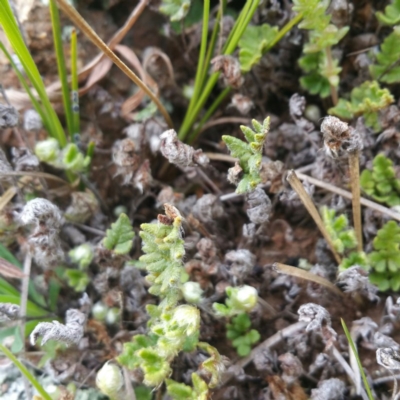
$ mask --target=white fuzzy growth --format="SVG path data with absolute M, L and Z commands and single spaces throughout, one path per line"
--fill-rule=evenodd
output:
M 32 346 L 36 343 L 39 336 L 42 336 L 41 347 L 50 339 L 70 345 L 71 344 L 78 344 L 82 338 L 84 333 L 84 326 L 86 319 L 85 314 L 75 309 L 69 309 L 66 314 L 66 321 L 65 325 L 55 321 L 51 323 L 47 322 L 43 322 L 38 324 L 30 335 L 30 339 Z
M 123 385 L 124 380 L 120 369 L 117 365 L 107 362 L 98 372 L 96 378 L 96 384 L 102 393 L 106 395 L 111 398 L 115 398 L 119 396 L 118 395 Z
M 19 217 L 20 220 L 23 225 L 35 224 L 37 228 L 41 224 L 45 225 L 49 228 L 58 230 L 61 228 L 63 221 L 61 213 L 58 207 L 53 204 L 49 201 L 45 199 L 41 198 L 36 198 L 28 202 L 23 209 Z
M 308 324 L 305 331 L 310 331 L 314 330 L 319 329 L 325 324 L 329 326 L 331 325 L 331 320 L 330 315 L 327 310 L 323 307 L 313 303 L 308 303 L 301 306 L 298 311 L 299 321 L 307 322 Z
M 200 329 L 200 314 L 198 309 L 192 306 L 188 305 L 182 305 L 177 307 L 174 311 L 173 317 L 171 322 L 179 326 L 188 336 L 193 334 Z
M 176 131 L 172 129 L 164 132 L 160 137 L 161 141 L 160 150 L 164 157 L 168 159 L 170 163 L 174 164 L 182 168 L 192 167 L 199 165 L 205 166 L 204 165 L 208 164 L 209 160 L 207 156 L 200 150 L 194 150 L 194 148 L 183 143 L 179 140 Z
M 257 290 L 253 287 L 247 285 L 243 285 L 245 286 L 240 287 L 237 292 L 235 298 L 236 296 L 236 301 L 241 304 L 243 308 L 247 311 L 251 311 L 256 305 L 258 300 L 258 295 Z
M 187 302 L 196 304 L 196 303 L 200 302 L 203 291 L 200 286 L 201 285 L 197 282 L 192 282 L 190 281 L 183 284 L 182 289 L 182 293 L 184 298 Z
M 377 363 L 387 369 L 392 370 L 392 369 L 396 370 L 400 369 L 400 355 L 398 352 L 391 348 L 380 348 L 376 351 L 376 355 Z

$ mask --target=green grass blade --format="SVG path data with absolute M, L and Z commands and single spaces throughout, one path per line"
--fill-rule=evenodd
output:
M 68 78 L 63 48 L 60 19 L 58 9 L 56 5 L 55 0 L 50 0 L 49 4 L 52 26 L 54 44 L 57 62 L 58 71 L 59 77 L 61 84 L 62 90 L 62 94 L 64 109 L 66 117 L 67 128 L 71 139 L 74 133 L 73 130 L 73 120 L 71 103 L 71 99 L 69 89 Z
M 341 323 L 346 336 L 352 351 L 353 352 L 358 364 L 359 368 L 364 384 L 368 397 L 370 400 L 374 400 L 374 399 L 372 395 L 371 390 L 364 371 L 356 348 L 352 339 L 349 331 L 343 319 L 341 319 Z
M 46 127 L 50 136 L 55 137 L 63 148 L 67 143 L 67 141 L 61 124 L 53 108 L 47 95 L 45 87 L 35 63 L 25 44 L 22 36 L 13 14 L 10 6 L 8 0 L 0 0 L 0 23 L 14 51 L 18 57 L 31 83 L 37 92 L 40 99 L 43 105 L 43 109 L 47 117 L 43 121 L 44 124 L 49 124 Z
M 73 134 L 80 134 L 80 125 L 79 102 L 79 96 L 78 91 L 79 87 L 78 76 L 78 68 L 77 64 L 78 60 L 77 35 L 75 28 L 71 34 L 71 83 L 72 105 L 73 125 L 72 130 L 73 128 Z
M 33 106 L 40 116 L 45 126 L 47 126 L 48 125 L 47 116 L 39 103 L 29 87 L 27 82 L 24 76 L 23 76 L 10 55 L 2 42 L 0 42 L 0 48 L 6 56 L 17 76 L 21 84 L 27 93 L 33 105 Z
M 3 345 L 0 344 L 0 351 L 4 353 L 14 364 L 20 371 L 28 380 L 39 393 L 41 397 L 45 400 L 52 400 L 51 396 L 47 393 L 37 380 L 30 372 L 14 355 L 10 350 Z

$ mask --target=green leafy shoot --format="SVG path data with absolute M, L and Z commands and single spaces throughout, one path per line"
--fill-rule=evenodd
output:
M 341 323 L 347 339 L 349 343 L 351 350 L 353 353 L 357 361 L 358 366 L 362 377 L 367 395 L 369 400 L 374 400 L 374 398 L 372 395 L 370 387 L 367 379 L 360 359 L 355 345 L 353 341 L 350 333 L 344 320 L 342 319 L 341 318 Z
M 399 63 L 400 55 L 400 49 L 398 45 L 400 38 L 400 26 L 395 26 L 392 33 L 386 37 L 380 47 L 380 52 L 376 56 L 377 64 L 370 65 L 370 72 L 373 78 L 382 82 L 391 84 L 400 82 L 400 67 Z M 399 23 L 400 21 L 400 15 L 399 18 Z
M 303 19 L 299 26 L 300 28 L 309 30 L 309 41 L 304 47 L 304 51 L 305 55 L 299 60 L 299 64 L 306 74 L 300 81 L 302 86 L 312 94 L 317 94 L 323 98 L 331 94 L 334 102 L 337 100 L 337 89 L 339 82 L 339 75 L 341 71 L 338 60 L 333 59 L 331 53 L 331 48 L 340 42 L 350 29 L 347 27 L 338 28 L 330 22 L 332 17 L 326 12 L 330 2 L 315 0 L 295 0 L 293 8 L 296 11 L 303 14 Z
M 258 63 L 263 55 L 269 47 L 269 45 L 277 35 L 278 31 L 278 27 L 272 27 L 268 24 L 264 24 L 259 26 L 249 25 L 245 30 L 243 35 L 239 41 L 239 59 L 242 72 L 249 72 L 253 66 Z
M 166 379 L 167 393 L 175 400 L 207 400 L 209 391 L 208 392 L 208 387 L 205 381 L 201 379 L 197 373 L 192 373 L 191 377 L 192 377 L 193 388 L 187 385 L 180 383 L 178 383 L 171 379 Z
M 396 178 L 395 170 L 392 161 L 382 154 L 378 154 L 373 161 L 373 170 L 363 170 L 360 177 L 360 184 L 362 189 L 375 200 L 381 203 L 385 203 L 390 207 L 400 205 L 400 180 Z
M 322 52 L 313 53 L 307 54 L 299 59 L 299 64 L 300 66 L 306 74 L 300 78 L 300 82 L 301 86 L 305 89 L 311 94 L 318 95 L 322 98 L 327 98 L 330 94 L 330 82 L 328 78 L 324 76 L 322 72 L 327 63 L 326 54 Z M 338 60 L 333 60 L 336 70 L 336 77 L 340 73 L 340 69 L 338 66 Z
M 369 276 L 371 282 L 378 286 L 379 290 L 384 291 L 389 290 L 398 291 L 400 288 L 400 228 L 395 221 L 389 221 L 378 231 L 377 235 L 373 241 L 373 245 L 374 251 L 369 254 L 369 258 L 370 264 L 373 270 Z
M 68 286 L 72 288 L 77 292 L 81 292 L 85 291 L 86 288 L 90 281 L 88 274 L 84 271 L 79 270 L 75 269 L 66 269 L 64 273 L 64 275 L 67 281 Z
M 228 179 L 237 186 L 236 193 L 246 193 L 254 190 L 261 181 L 260 173 L 263 147 L 266 140 L 270 124 L 270 119 L 268 116 L 262 124 L 255 120 L 251 120 L 254 130 L 245 126 L 240 127 L 245 137 L 247 142 L 231 136 L 227 135 L 221 137 L 229 149 L 232 156 L 239 159 L 239 166 L 242 171 L 237 171 L 238 166 L 231 168 L 228 173 Z
M 250 329 L 251 323 L 249 316 L 245 313 L 242 313 L 234 317 L 233 316 L 231 323 L 227 324 L 227 338 L 231 340 L 233 345 L 236 349 L 239 356 L 243 357 L 248 355 L 251 351 L 252 346 L 260 340 L 260 335 L 258 331 L 254 329 Z
M 366 125 L 373 128 L 376 133 L 380 130 L 380 126 L 378 118 L 378 111 L 385 108 L 395 101 L 388 89 L 382 89 L 377 81 L 366 81 L 361 85 L 353 89 L 350 96 L 350 102 L 340 98 L 336 106 L 328 110 L 328 113 L 336 116 L 340 118 L 349 120 L 354 117 L 364 115 Z
M 62 91 L 62 95 L 65 114 L 66 118 L 67 127 L 71 138 L 73 137 L 73 118 L 71 102 L 71 98 L 68 81 L 68 78 L 63 48 L 60 19 L 58 9 L 55 0 L 50 0 L 49 5 L 52 25 L 54 45 L 55 49 L 58 70 L 58 74 L 60 79 Z
M 341 255 L 347 250 L 353 249 L 357 246 L 357 242 L 355 232 L 353 228 L 349 228 L 349 222 L 346 216 L 343 214 L 336 216 L 336 211 L 325 206 L 320 208 L 320 213 L 325 226 L 331 238 L 336 251 Z
M 380 12 L 378 12 L 375 14 L 381 24 L 386 25 L 396 25 L 400 23 L 400 0 L 393 0 L 391 4 L 385 7 L 385 9 L 384 13 Z
M 353 251 L 345 258 L 343 258 L 342 262 L 339 267 L 339 270 L 342 271 L 356 265 L 364 268 L 365 269 L 369 269 L 369 261 L 368 257 L 365 252 L 361 252 Z
M 132 240 L 135 235 L 129 218 L 125 213 L 121 213 L 117 221 L 111 225 L 111 229 L 107 229 L 106 236 L 103 240 L 103 244 L 106 249 L 114 251 L 115 254 L 122 255 L 127 254 L 131 249 L 133 244 Z
M 36 100 L 33 104 L 43 119 L 43 123 L 47 130 L 50 136 L 56 138 L 62 148 L 67 144 L 67 141 L 61 123 L 47 95 L 45 86 L 35 63 L 31 55 L 24 42 L 23 38 L 8 1 L 0 1 L 0 24 L 4 31 L 15 53 L 20 61 L 29 80 L 36 91 L 40 99 L 40 103 Z M 26 81 L 22 80 L 22 85 L 26 86 Z M 22 74 L 17 74 L 20 79 Z M 4 52 L 4 46 L 1 46 L 1 47 Z
M 185 18 L 189 11 L 191 4 L 191 0 L 162 0 L 159 10 L 166 15 L 169 16 L 171 21 L 180 21 Z

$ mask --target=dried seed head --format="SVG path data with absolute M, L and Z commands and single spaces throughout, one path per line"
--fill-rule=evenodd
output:
M 231 56 L 227 55 L 221 55 L 216 57 L 211 60 L 212 68 L 212 72 L 221 72 L 223 80 L 225 86 L 230 86 L 235 89 L 239 88 L 243 85 L 244 79 L 241 74 L 241 70 L 239 61 L 235 58 Z
M 323 380 L 318 383 L 318 389 L 312 389 L 311 394 L 310 400 L 340 400 L 344 399 L 344 395 L 346 390 L 346 384 L 338 378 L 332 378 L 327 380 Z
M 241 282 L 248 277 L 253 270 L 255 265 L 256 259 L 255 255 L 246 249 L 241 249 L 237 250 L 233 250 L 226 253 L 225 258 L 225 262 L 228 266 L 228 270 L 230 275 L 236 280 Z
M 353 321 L 351 329 L 351 333 L 353 338 L 357 338 L 357 341 L 360 337 L 364 341 L 369 344 L 373 343 L 373 337 L 379 326 L 369 317 L 364 317 L 357 320 Z
M 389 347 L 396 351 L 400 351 L 400 346 L 395 340 L 388 336 L 378 331 L 374 333 L 374 345 L 378 348 L 387 348 Z
M 391 348 L 380 348 L 376 351 L 376 355 L 377 363 L 387 369 L 392 370 L 396 370 L 400 369 L 400 355 L 398 352 Z
M 65 212 L 65 218 L 70 221 L 78 223 L 84 223 L 97 213 L 99 209 L 99 204 L 97 199 L 94 194 L 89 190 L 87 188 L 85 192 L 73 192 L 71 195 L 71 203 L 68 207 Z
M 201 149 L 195 150 L 190 146 L 183 143 L 178 139 L 177 134 L 173 129 L 165 131 L 160 137 L 161 143 L 160 150 L 164 157 L 168 159 L 170 163 L 177 165 L 179 167 L 184 168 L 196 166 L 204 166 L 208 164 L 209 160 L 207 156 L 203 153 Z
M 296 93 L 290 98 L 289 103 L 290 115 L 298 128 L 305 132 L 311 132 L 314 130 L 314 126 L 312 122 L 308 121 L 307 119 L 303 117 L 304 111 L 305 113 L 306 102 L 305 98 Z
M 360 293 L 371 301 L 376 301 L 380 299 L 377 294 L 378 288 L 370 283 L 368 276 L 368 272 L 364 269 L 356 265 L 349 268 L 341 272 L 338 276 L 337 285 L 345 292 L 355 293 L 356 292 Z
M 272 353 L 272 351 L 268 348 L 260 348 L 262 349 L 256 351 L 253 359 L 253 363 L 256 369 L 264 374 L 273 375 L 275 371 L 276 359 L 276 354 Z
M 225 215 L 225 211 L 223 206 L 221 202 L 218 197 L 212 194 L 206 194 L 197 200 L 193 207 L 192 212 L 193 216 L 205 224 L 215 224 L 216 220 L 220 219 Z
M 38 324 L 30 335 L 31 344 L 34 345 L 37 341 L 38 337 L 42 335 L 41 347 L 50 339 L 70 345 L 71 344 L 79 344 L 79 343 L 83 337 L 84 331 L 84 325 L 87 317 L 80 311 L 76 309 L 69 309 L 66 314 L 66 321 L 65 325 L 55 321 L 51 323 L 47 322 L 43 322 Z
M 30 109 L 25 111 L 23 118 L 23 124 L 24 130 L 29 131 L 39 131 L 42 129 L 43 125 L 42 120 L 40 116 L 37 112 L 37 111 L 33 109 Z
M 0 104 L 0 129 L 3 129 L 17 126 L 19 117 L 18 111 L 13 107 L 8 105 Z
M 243 174 L 243 170 L 238 162 L 235 162 L 235 166 L 231 168 L 228 169 L 228 171 L 227 180 L 231 183 L 235 185 L 238 185 L 239 182 L 242 178 Z
M 247 214 L 251 222 L 257 224 L 261 224 L 266 223 L 269 219 L 272 207 L 270 199 L 265 192 L 260 186 L 257 186 L 256 189 L 248 194 L 247 199 L 249 206 L 247 210 Z
M 152 178 L 150 164 L 150 162 L 147 158 L 141 165 L 137 171 L 133 179 L 133 185 L 142 193 L 149 188 L 152 182 Z
M 232 96 L 230 107 L 231 106 L 235 108 L 239 111 L 239 113 L 243 115 L 247 115 L 254 106 L 254 104 L 252 100 L 247 96 L 243 95 L 239 93 L 237 93 Z
M 45 199 L 41 198 L 35 198 L 37 199 L 30 200 L 24 207 L 22 211 L 19 216 L 19 219 L 23 225 L 35 225 L 35 230 L 42 229 L 43 226 L 47 227 L 47 229 L 55 230 L 59 230 L 61 228 L 63 221 L 61 213 L 58 207 L 53 204 L 49 201 Z
M 20 310 L 20 306 L 15 304 L 9 303 L 0 303 L 0 321 L 14 320 L 18 318 Z
M 363 143 L 361 138 L 357 131 L 355 130 L 346 123 L 333 116 L 324 117 L 324 120 L 321 125 L 321 131 L 324 136 L 324 144 L 326 152 L 333 157 L 338 157 L 340 149 L 341 150 L 348 153 L 361 150 L 363 147 Z
M 321 329 L 321 327 L 326 325 L 331 326 L 331 320 L 330 315 L 326 309 L 316 304 L 312 303 L 308 303 L 301 306 L 298 311 L 299 321 L 307 322 L 308 324 L 305 331 L 312 331 Z
M 29 248 L 31 253 L 37 264 L 46 269 L 55 266 L 64 256 L 64 255 L 58 235 L 63 222 L 61 213 L 57 206 L 45 199 L 39 198 L 30 201 L 25 205 L 19 216 L 19 220 L 22 225 L 34 225 L 34 229 L 28 239 Z
M 116 141 L 113 147 L 113 152 L 112 154 L 114 163 L 117 167 L 116 175 L 123 175 L 123 185 L 131 183 L 132 178 L 139 166 L 139 161 L 140 157 L 136 152 L 135 144 L 132 139 L 127 138 L 122 140 Z
M 282 379 L 289 385 L 293 384 L 303 373 L 303 367 L 301 362 L 299 358 L 294 355 L 290 353 L 286 353 L 279 356 L 278 359 L 280 363 L 281 368 L 283 371 Z
M 11 151 L 13 158 L 13 162 L 16 171 L 37 171 L 40 164 L 39 159 L 35 155 L 31 153 L 29 149 L 24 147 L 17 148 L 13 147 Z

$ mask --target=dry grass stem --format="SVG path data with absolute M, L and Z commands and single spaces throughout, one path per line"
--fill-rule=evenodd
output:
M 351 200 L 352 196 L 351 192 L 345 190 L 311 177 L 300 172 L 296 171 L 297 176 L 301 179 L 306 181 L 316 186 L 320 187 L 329 191 L 337 194 L 343 197 Z M 392 218 L 400 222 L 400 213 L 385 207 L 379 204 L 367 199 L 360 197 L 360 204 L 364 206 L 368 207 Z
M 293 189 L 298 195 L 304 205 L 318 227 L 321 233 L 325 239 L 329 246 L 332 252 L 337 263 L 340 264 L 342 259 L 335 249 L 331 238 L 325 226 L 319 213 L 312 200 L 304 188 L 302 183 L 297 176 L 294 170 L 288 171 L 287 180 Z
M 359 151 L 349 152 L 349 163 L 350 177 L 352 196 L 353 221 L 357 240 L 357 250 L 362 253 L 363 249 L 362 224 L 361 210 L 360 197 L 360 184 L 359 161 Z
M 236 158 L 226 154 L 219 153 L 205 152 L 204 154 L 211 160 L 221 161 L 225 161 L 233 164 L 238 161 L 240 160 Z
M 7 205 L 17 193 L 17 188 L 13 186 L 7 189 L 0 198 L 0 211 L 4 209 L 5 205 L 6 207 Z
M 274 263 L 273 266 L 277 272 L 285 274 L 310 281 L 316 283 L 325 287 L 337 295 L 341 297 L 345 297 L 345 294 L 336 286 L 326 279 L 302 269 L 283 264 L 279 263 Z
M 118 68 L 123 72 L 141 89 L 146 93 L 157 106 L 157 107 L 165 119 L 169 127 L 172 128 L 173 124 L 168 112 L 167 111 L 160 101 L 150 89 L 106 44 L 72 6 L 68 4 L 66 0 L 57 0 L 57 3 L 61 9 L 71 20 L 88 38 L 95 45 L 109 58 L 113 61 Z

